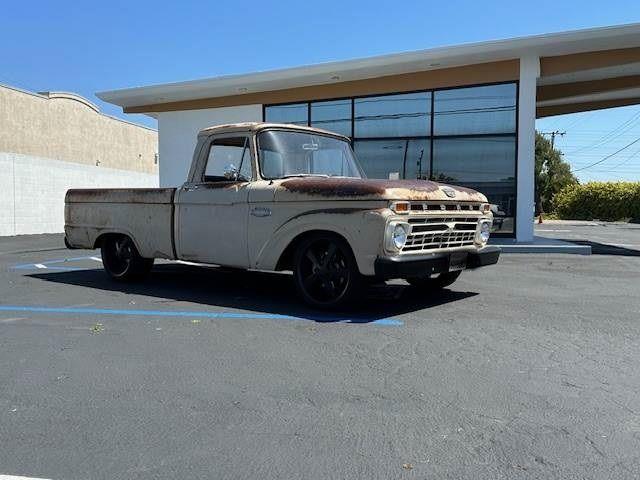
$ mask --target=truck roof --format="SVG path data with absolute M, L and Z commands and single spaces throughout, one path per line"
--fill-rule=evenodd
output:
M 311 127 L 289 124 L 258 122 L 244 122 L 240 123 L 217 125 L 201 129 L 198 135 L 201 136 L 207 136 L 220 133 L 247 132 L 256 132 L 260 130 L 273 128 L 282 129 L 304 131 L 312 133 L 318 133 L 342 138 L 349 141 L 349 138 L 340 134 L 326 130 Z

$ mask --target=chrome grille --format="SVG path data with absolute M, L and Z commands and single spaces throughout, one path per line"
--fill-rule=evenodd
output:
M 478 203 L 464 202 L 466 203 L 456 202 L 411 202 L 411 211 L 414 212 L 443 211 L 480 211 L 482 204 Z
M 436 216 L 432 217 L 410 218 L 408 220 L 412 227 L 412 230 L 405 245 L 402 249 L 402 252 L 416 252 L 432 250 L 444 248 L 452 248 L 469 246 L 473 246 L 478 222 L 479 216 Z

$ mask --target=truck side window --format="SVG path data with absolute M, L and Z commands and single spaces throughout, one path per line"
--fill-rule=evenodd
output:
M 238 181 L 249 181 L 252 175 L 251 162 L 251 156 L 249 144 L 249 137 L 245 136 L 239 137 L 228 137 L 214 140 L 211 144 L 203 177 L 203 182 Z

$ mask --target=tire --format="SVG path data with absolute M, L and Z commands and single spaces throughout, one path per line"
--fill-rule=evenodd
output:
M 436 290 L 446 288 L 455 282 L 461 274 L 461 270 L 457 271 L 441 273 L 434 277 L 428 276 L 407 278 L 406 281 L 411 285 L 419 288 L 423 288 L 431 290 Z
M 301 242 L 295 250 L 293 270 L 296 289 L 300 297 L 308 304 L 316 308 L 333 309 L 346 304 L 360 291 L 361 283 L 361 277 L 353 254 L 348 244 L 341 238 L 336 235 L 319 233 L 308 237 Z
M 155 260 L 141 257 L 136 248 L 132 240 L 127 235 L 109 235 L 102 241 L 101 248 L 101 253 L 103 266 L 108 275 L 116 281 L 129 282 L 143 279 L 150 271 Z

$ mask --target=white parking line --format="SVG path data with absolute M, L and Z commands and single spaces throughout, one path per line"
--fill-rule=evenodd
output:
M 0 323 L 9 323 L 22 320 L 26 320 L 26 318 L 24 317 L 10 317 L 12 318 L 0 319 Z M 2 478 L 1 475 L 0 478 Z
M 17 476 L 9 475 L 1 475 L 0 473 L 0 480 L 48 480 L 48 479 L 32 477 Z
M 178 260 L 174 262 L 176 263 L 191 266 L 210 266 L 205 264 L 187 261 L 179 260 Z

